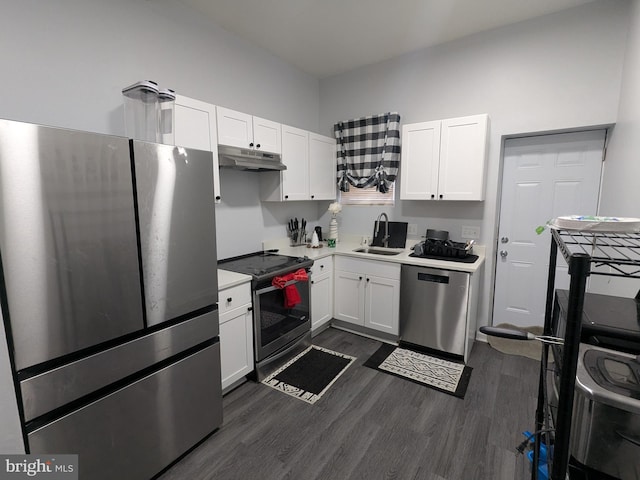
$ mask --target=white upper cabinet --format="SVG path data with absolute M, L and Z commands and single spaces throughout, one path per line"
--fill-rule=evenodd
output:
M 442 120 L 440 156 L 440 169 L 438 179 L 438 189 L 439 197 L 448 200 L 483 200 L 487 143 L 488 115 L 476 115 L 472 116 Z
M 308 150 L 309 132 L 293 127 L 283 125 L 282 130 L 282 161 L 286 165 L 287 169 L 281 172 L 282 182 L 282 199 L 287 200 L 305 200 L 309 199 L 309 154 Z
M 249 148 L 274 153 L 281 154 L 281 126 L 279 123 L 222 107 L 217 107 L 218 135 L 218 144 L 227 145 L 242 148 Z
M 261 186 L 261 198 L 265 201 L 328 200 L 334 200 L 336 195 L 336 140 L 290 126 L 282 125 L 282 162 L 287 166 L 286 170 L 279 172 L 264 172 L 260 174 Z
M 235 146 L 241 148 L 250 148 L 253 141 L 253 118 L 251 115 L 235 111 L 222 107 L 217 106 L 218 138 L 218 143 L 224 145 Z
M 403 136 L 401 170 L 401 187 L 400 198 L 406 200 L 484 200 L 484 184 L 486 160 L 488 124 L 488 114 L 470 116 L 437 121 L 403 125 Z
M 334 200 L 336 197 L 336 186 L 337 182 L 336 169 L 336 142 L 335 138 L 322 136 L 314 133 L 309 133 L 309 178 L 310 184 L 309 191 L 311 200 Z
M 401 188 L 401 199 L 410 200 L 421 200 L 435 197 L 438 189 L 438 178 L 440 155 L 440 143 L 441 121 L 426 122 L 404 125 L 402 131 L 402 158 L 400 166 Z
M 255 148 L 264 151 L 272 153 L 282 153 L 281 132 L 281 124 L 265 119 L 253 116 L 253 135 Z
M 213 152 L 214 189 L 215 201 L 220 202 L 220 188 L 218 164 L 217 135 L 216 108 L 214 105 L 180 95 L 177 95 L 175 102 L 175 144 L 183 147 L 209 151 Z

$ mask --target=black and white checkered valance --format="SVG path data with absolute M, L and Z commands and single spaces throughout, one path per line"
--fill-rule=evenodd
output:
M 359 188 L 374 186 L 382 193 L 388 193 L 389 183 L 394 181 L 397 175 L 400 161 L 400 132 L 399 128 L 400 116 L 397 112 L 391 112 L 374 116 L 363 117 L 335 124 L 334 131 L 337 141 L 337 155 L 338 159 L 337 176 L 338 185 L 341 191 L 349 191 L 349 184 Z

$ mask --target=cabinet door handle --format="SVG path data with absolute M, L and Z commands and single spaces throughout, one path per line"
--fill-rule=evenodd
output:
M 311 283 L 312 285 L 316 283 L 312 280 Z
M 440 199 L 443 199 L 443 195 L 441 193 L 439 196 Z
M 368 282 L 371 280 L 368 278 L 365 280 Z
M 231 303 L 232 301 L 232 297 L 228 297 L 227 300 L 228 303 Z
M 359 277 L 360 282 L 363 278 L 362 276 L 359 276 Z
M 251 306 L 247 308 L 248 313 L 249 312 L 253 311 L 253 307 Z
M 287 199 L 290 197 L 287 195 L 285 195 L 284 198 Z
M 311 199 L 314 199 L 315 195 L 311 195 Z
M 431 194 L 431 199 L 434 199 L 435 198 L 435 194 Z
M 256 144 L 256 148 L 258 148 L 258 149 L 262 146 L 260 144 Z
M 252 142 L 248 145 L 251 147 L 255 146 L 254 145 L 254 143 Z
M 216 200 L 220 200 L 221 199 L 221 195 L 220 197 L 219 195 L 215 197 Z
M 320 265 L 320 268 L 323 269 L 324 267 L 324 265 Z

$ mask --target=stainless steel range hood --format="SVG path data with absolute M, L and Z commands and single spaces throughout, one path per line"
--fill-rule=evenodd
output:
M 223 145 L 218 146 L 219 167 L 224 168 L 231 168 L 240 170 L 261 171 L 273 171 L 286 170 L 286 166 L 281 162 L 281 156 L 277 154 Z

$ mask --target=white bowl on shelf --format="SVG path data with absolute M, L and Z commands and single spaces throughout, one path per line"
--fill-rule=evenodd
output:
M 561 216 L 554 219 L 549 223 L 550 227 L 559 229 L 580 231 L 587 232 L 614 233 L 635 233 L 640 232 L 640 218 L 611 217 L 571 215 L 572 216 Z

